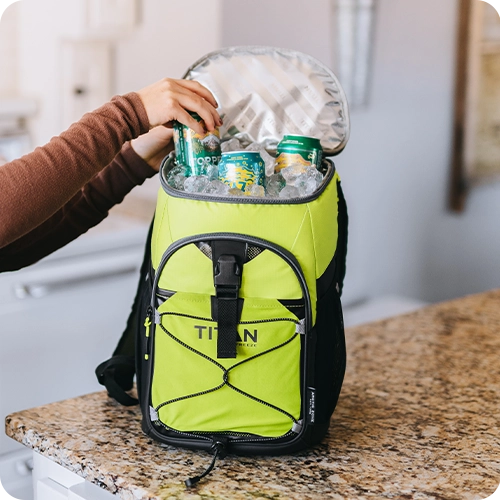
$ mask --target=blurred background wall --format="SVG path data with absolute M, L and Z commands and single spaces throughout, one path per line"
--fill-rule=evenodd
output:
M 61 94 L 64 90 L 62 80 L 66 72 L 63 44 L 70 41 L 97 41 L 108 45 L 111 53 L 110 67 L 111 83 L 107 98 L 114 94 L 137 90 L 166 76 L 181 77 L 187 66 L 206 52 L 220 47 L 220 3 L 216 0 L 192 0 L 188 3 L 166 0 L 143 0 L 135 3 L 137 10 L 135 25 L 128 28 L 107 28 L 105 24 L 96 28 L 86 26 L 88 17 L 86 0 L 22 0 L 8 8 L 18 11 L 18 49 L 19 91 L 24 95 L 35 97 L 39 104 L 39 113 L 32 121 L 31 129 L 36 144 L 44 143 L 69 123 L 62 123 Z M 110 3 L 120 6 L 120 0 Z
M 452 128 L 455 55 L 458 0 L 378 0 L 368 104 L 352 111 L 352 132 L 348 147 L 335 161 L 342 178 L 350 214 L 350 238 L 345 303 L 389 294 L 432 302 L 500 286 L 500 230 L 500 184 L 476 187 L 470 194 L 465 212 L 459 216 L 446 211 Z M 188 66 L 205 53 L 223 46 L 246 44 L 264 44 L 296 49 L 310 54 L 330 66 L 335 60 L 335 27 L 331 0 L 193 0 L 186 2 L 167 0 L 143 0 L 137 3 L 139 9 L 136 25 L 125 30 L 87 29 L 84 0 L 22 0 L 8 9 L 0 24 L 0 96 L 14 94 L 36 99 L 39 112 L 28 122 L 34 146 L 44 143 L 66 126 L 60 98 L 65 91 L 61 82 L 67 68 L 61 46 L 62 41 L 92 39 L 110 45 L 109 95 L 136 90 L 165 76 L 180 77 Z M 156 196 L 153 189 L 146 196 Z

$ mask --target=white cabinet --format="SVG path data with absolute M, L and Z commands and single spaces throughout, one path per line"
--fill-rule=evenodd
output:
M 129 30 L 136 25 L 138 17 L 138 5 L 136 0 L 87 0 L 87 28 L 91 33 L 96 32 L 104 35 L 108 35 L 110 31 L 120 35 L 123 30 Z
M 94 372 L 97 365 L 111 356 L 126 323 L 137 285 L 138 269 L 141 265 L 147 226 L 140 226 L 136 230 L 130 222 L 131 229 L 121 232 L 88 234 L 35 265 L 14 273 L 2 273 L 0 279 L 0 422 L 10 413 L 101 390 Z M 23 447 L 10 439 L 0 429 L 0 456 Z
M 116 499 L 116 497 L 108 492 L 89 482 L 85 482 L 72 486 L 68 491 L 68 500 L 107 500 Z
M 8 2 L 4 1 L 0 3 L 0 62 L 0 95 L 15 95 L 17 90 L 18 76 L 17 60 L 18 54 L 18 35 L 17 31 L 18 21 L 18 5 L 9 6 L 4 12 L 3 10 Z
M 68 490 L 53 480 L 49 478 L 44 478 L 39 480 L 36 485 L 36 498 L 42 500 L 67 500 L 68 496 Z
M 86 40 L 69 40 L 62 43 L 62 94 L 63 128 L 67 128 L 73 123 L 79 120 L 84 114 L 97 108 L 109 100 L 112 94 L 111 87 L 112 67 L 111 45 L 108 41 Z
M 34 466 L 33 477 L 35 496 L 35 500 L 114 500 L 116 497 L 110 493 L 87 481 L 45 457 L 33 452 L 33 458 Z

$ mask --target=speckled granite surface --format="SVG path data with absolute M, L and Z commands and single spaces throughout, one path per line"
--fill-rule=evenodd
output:
M 100 393 L 13 414 L 7 418 L 6 429 L 11 437 L 124 499 L 352 499 L 377 498 L 417 499 L 482 499 L 492 494 L 500 482 L 500 294 L 498 290 L 433 306 L 411 314 L 347 330 L 348 364 L 345 382 L 326 442 L 308 452 L 277 458 L 225 458 L 195 492 L 186 492 L 182 480 L 203 470 L 210 461 L 209 455 L 159 446 L 141 433 L 139 410 L 122 408 Z

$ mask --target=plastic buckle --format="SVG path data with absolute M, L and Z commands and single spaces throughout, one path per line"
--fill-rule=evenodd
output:
M 214 282 L 217 298 L 224 299 L 238 299 L 239 290 L 241 283 L 241 270 L 234 255 L 221 255 L 219 258 L 215 269 Z

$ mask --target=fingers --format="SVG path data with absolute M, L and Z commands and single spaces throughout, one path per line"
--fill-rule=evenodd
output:
M 190 96 L 183 95 L 179 97 L 179 105 L 186 110 L 191 111 L 197 113 L 204 122 L 204 127 L 201 123 L 202 130 L 204 128 L 211 131 L 215 129 L 221 122 L 218 114 L 214 114 L 214 108 L 205 101 L 200 102 L 194 99 Z M 189 125 L 187 125 L 191 128 L 195 129 Z
M 193 80 L 177 80 L 178 84 L 186 88 L 199 95 L 211 104 L 214 108 L 218 108 L 218 104 L 213 95 L 209 90 L 198 82 Z
M 193 130 L 198 134 L 203 135 L 206 133 L 205 127 L 188 113 L 183 107 L 179 106 L 176 115 L 175 119 L 179 122 L 187 126 Z M 207 125 L 208 130 L 213 130 L 213 124 L 211 129 Z M 199 116 L 203 119 L 203 116 Z
M 205 123 L 206 128 L 209 130 L 213 130 L 214 128 L 222 125 L 222 121 L 216 109 L 212 104 L 199 94 L 190 90 L 182 84 L 176 90 L 179 94 L 179 102 L 185 109 L 197 113 Z M 211 93 L 197 82 L 191 81 L 188 84 L 195 84 L 194 87 L 199 87 L 205 90 L 211 96 L 211 100 L 215 101 Z
M 216 109 L 217 103 L 212 93 L 197 81 L 177 80 L 166 78 L 137 92 L 143 103 L 149 118 L 150 126 L 154 127 L 158 125 L 167 124 L 173 120 L 177 120 L 201 134 L 205 133 L 204 126 L 189 115 L 188 111 L 197 113 L 203 121 L 206 129 L 210 131 L 223 124 Z

